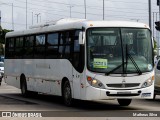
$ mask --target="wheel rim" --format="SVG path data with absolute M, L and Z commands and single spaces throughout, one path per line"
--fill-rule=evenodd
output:
M 69 85 L 67 84 L 64 89 L 64 99 L 66 104 L 69 105 L 70 105 L 71 101 L 71 90 Z

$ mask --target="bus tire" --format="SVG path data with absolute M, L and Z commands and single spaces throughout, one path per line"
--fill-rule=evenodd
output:
M 21 79 L 21 92 L 24 97 L 28 97 L 29 93 L 29 91 L 27 89 L 27 85 L 26 80 L 24 76 L 22 76 Z
M 126 106 L 130 105 L 130 104 L 132 100 L 133 99 L 117 99 L 120 106 Z
M 24 97 L 34 97 L 38 95 L 38 92 L 30 91 L 27 90 L 27 85 L 25 77 L 23 76 L 21 80 L 21 92 Z
M 64 82 L 63 89 L 63 100 L 65 105 L 68 106 L 72 106 L 73 102 L 71 89 L 69 81 L 68 80 Z
M 154 101 L 156 98 L 156 94 L 154 94 L 153 99 Z

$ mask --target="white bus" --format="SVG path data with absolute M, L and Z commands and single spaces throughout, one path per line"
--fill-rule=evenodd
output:
M 21 89 L 23 95 L 27 96 L 32 93 L 42 93 L 60 96 L 62 96 L 66 105 L 70 106 L 73 102 L 74 99 L 87 100 L 117 99 L 119 104 L 123 106 L 128 106 L 131 102 L 132 99 L 152 99 L 154 94 L 154 74 L 153 45 L 151 37 L 151 31 L 147 25 L 140 23 L 120 21 L 90 21 L 78 19 L 62 19 L 52 23 L 34 26 L 27 30 L 7 33 L 6 37 L 5 54 L 5 74 L 4 76 L 6 83 Z

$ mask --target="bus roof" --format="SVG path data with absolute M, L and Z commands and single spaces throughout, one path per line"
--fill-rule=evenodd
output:
M 82 27 L 88 28 L 95 27 L 125 27 L 142 28 L 148 28 L 149 30 L 149 26 L 145 24 L 136 22 L 120 21 L 91 21 L 84 19 L 73 19 L 68 18 L 70 19 L 63 19 L 56 21 L 46 22 L 48 23 L 32 26 L 31 25 L 30 29 L 26 30 L 10 32 L 6 34 L 6 38 L 9 37 L 13 37 L 27 35 L 35 34 L 39 34 L 49 32 L 60 31 L 65 30 L 78 29 L 82 29 Z

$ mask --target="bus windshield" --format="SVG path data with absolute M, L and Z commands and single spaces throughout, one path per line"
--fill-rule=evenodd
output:
M 152 47 L 150 31 L 148 29 L 138 28 L 89 28 L 87 31 L 87 67 L 90 71 L 102 73 L 117 74 L 127 74 L 140 73 L 149 72 L 153 70 L 152 48 Z

